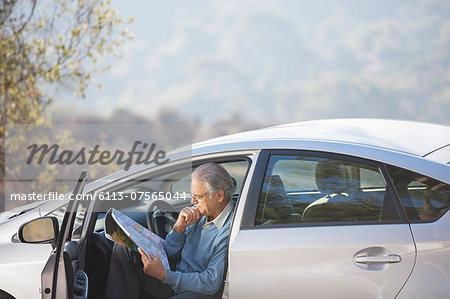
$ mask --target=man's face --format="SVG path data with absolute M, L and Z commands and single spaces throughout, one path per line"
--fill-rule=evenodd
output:
M 206 215 L 207 216 L 212 216 L 214 212 L 217 205 L 217 192 L 211 197 L 207 191 L 206 184 L 203 182 L 193 179 L 191 183 L 191 193 L 193 197 L 191 203 L 196 206 L 202 216 Z

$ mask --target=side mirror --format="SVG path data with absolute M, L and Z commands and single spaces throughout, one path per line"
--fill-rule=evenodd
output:
M 59 226 L 57 218 L 53 216 L 47 216 L 45 217 L 41 217 L 30 221 L 26 223 L 22 224 L 18 231 L 18 237 L 21 243 L 31 243 L 46 244 L 55 242 L 57 240 L 59 231 Z

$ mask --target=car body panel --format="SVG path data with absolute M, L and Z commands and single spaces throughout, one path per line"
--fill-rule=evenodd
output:
M 334 298 L 394 298 L 407 280 L 413 268 L 415 257 L 415 249 L 410 230 L 407 224 L 395 225 L 335 226 L 255 229 L 241 230 L 230 245 L 229 278 L 230 298 L 323 298 L 332 296 Z M 355 254 L 361 250 L 370 247 L 384 247 L 387 252 L 401 256 L 401 262 L 393 264 L 386 264 L 386 268 L 379 270 L 361 269 L 354 261 Z
M 411 228 L 414 236 L 415 243 L 417 247 L 417 261 L 411 276 L 404 288 L 397 298 L 419 299 L 420 298 L 450 298 L 450 213 L 448 212 L 437 221 L 430 223 L 419 223 L 411 224 Z M 417 292 L 422 289 L 425 292 Z
M 0 224 L 0 246 L 2 254 L 0 254 L 0 289 L 4 289 L 17 298 L 40 298 L 39 288 L 41 284 L 40 275 L 48 257 L 52 250 L 51 244 L 26 244 L 14 242 L 11 240 L 17 232 L 20 226 L 24 223 L 47 214 L 65 204 L 64 202 L 58 201 L 48 201 L 40 203 L 33 209 L 16 217 L 6 220 Z M 23 287 L 23 280 L 25 276 L 27 279 L 27 287 Z M 28 210 L 28 207 L 22 206 L 23 209 Z
M 39 207 L 46 204 L 46 202 L 33 202 L 35 203 L 31 203 L 11 209 L 0 213 L 0 224 L 14 218 L 29 212 L 38 210 Z
M 213 139 L 193 145 L 205 146 L 256 141 L 279 140 L 296 140 L 327 141 L 335 143 L 343 143 L 388 149 L 399 152 L 407 153 L 412 155 L 423 156 L 449 143 L 450 128 L 446 126 L 414 122 L 393 120 L 377 119 L 330 119 L 328 120 L 307 121 L 276 126 L 258 130 L 239 133 Z M 410 138 L 413 136 L 420 136 L 420 138 Z
M 2 240 L 0 244 L 2 252 L 0 255 L 0 288 L 8 292 L 16 298 L 40 298 L 41 294 L 39 292 L 41 284 L 41 272 L 52 250 L 51 245 L 45 244 L 32 244 L 12 243 L 11 240 L 5 241 Z
M 426 158 L 440 163 L 449 165 L 450 163 L 450 144 L 445 146 L 444 146 L 436 150 L 431 152 L 425 156 Z

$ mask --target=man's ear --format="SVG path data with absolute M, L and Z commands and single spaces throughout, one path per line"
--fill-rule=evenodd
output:
M 222 190 L 218 190 L 216 194 L 218 195 L 218 202 L 221 203 L 224 199 L 224 191 Z

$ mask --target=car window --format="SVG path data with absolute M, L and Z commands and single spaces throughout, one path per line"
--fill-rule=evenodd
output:
M 191 179 L 191 174 L 193 169 L 189 163 L 189 166 L 155 177 L 147 179 L 141 179 L 134 184 L 132 184 L 118 191 L 110 192 L 111 197 L 114 193 L 117 198 L 118 194 L 124 199 L 117 201 L 104 201 L 101 207 L 98 208 L 100 212 L 97 217 L 97 221 L 94 229 L 98 232 L 103 231 L 103 220 L 105 213 L 110 207 L 114 207 L 147 228 L 148 226 L 147 213 L 157 201 L 163 201 L 170 205 L 172 211 L 178 213 L 185 207 L 191 205 L 190 187 Z M 235 180 L 237 187 L 233 198 L 236 199 L 240 194 L 249 164 L 248 160 L 244 160 L 225 162 L 217 162 L 226 169 Z
M 388 166 L 388 170 L 393 182 L 398 195 L 407 216 L 410 221 L 432 221 L 437 219 L 445 213 L 450 207 L 450 186 L 447 184 L 420 174 L 396 167 L 392 166 Z
M 360 222 L 372 221 L 379 222 L 383 220 L 383 208 L 386 200 L 392 200 L 388 195 L 384 178 L 378 167 L 343 160 L 320 157 L 303 156 L 273 155 L 269 161 L 259 199 L 255 224 L 260 225 L 308 223 L 341 222 Z

